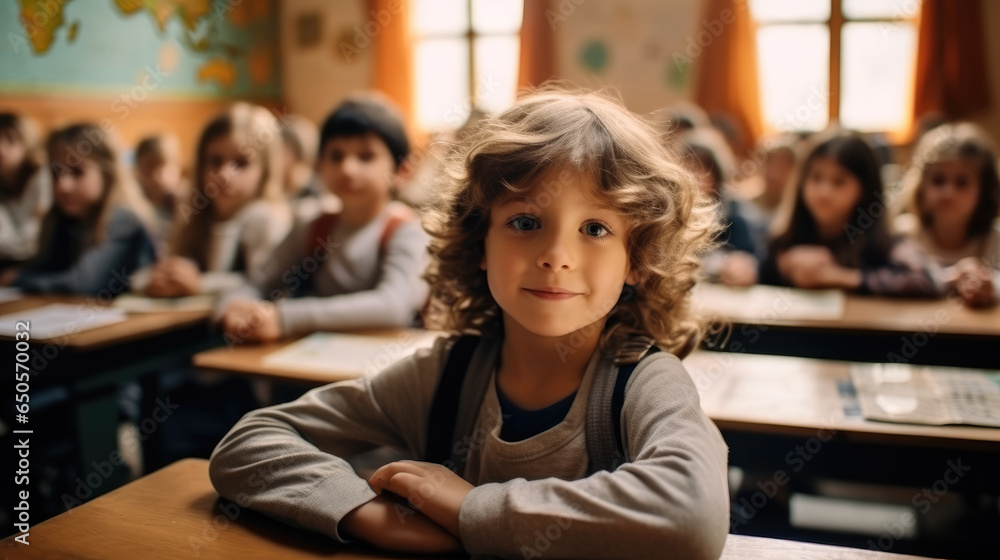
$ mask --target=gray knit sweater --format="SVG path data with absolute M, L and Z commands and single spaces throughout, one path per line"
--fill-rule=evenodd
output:
M 662 351 L 641 359 L 628 384 L 622 417 L 628 462 L 613 472 L 603 471 L 586 477 L 588 463 L 584 430 L 589 396 L 597 376 L 610 375 L 610 361 L 592 357 L 575 400 L 565 419 L 552 429 L 517 443 L 499 439 L 501 420 L 493 382 L 477 417 L 470 460 L 461 476 L 477 486 L 464 500 L 459 515 L 461 541 L 470 554 L 509 557 L 584 558 L 719 558 L 728 531 L 727 448 L 718 430 L 702 411 L 694 384 L 677 358 Z M 377 446 L 393 446 L 420 460 L 424 452 L 429 407 L 453 339 L 442 338 L 433 346 L 395 364 L 375 376 L 319 387 L 296 401 L 252 412 L 239 421 L 214 451 L 210 466 L 211 480 L 221 495 L 272 517 L 325 534 L 341 542 L 347 542 L 338 532 L 338 522 L 348 513 L 376 496 L 365 480 L 357 475 L 346 459 Z M 495 371 L 500 339 L 486 337 L 469 366 Z

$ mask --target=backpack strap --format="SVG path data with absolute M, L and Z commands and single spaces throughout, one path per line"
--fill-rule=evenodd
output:
M 592 474 L 602 470 L 613 471 L 621 464 L 628 461 L 623 438 L 621 417 L 624 406 L 625 390 L 628 382 L 640 360 L 650 353 L 659 351 L 648 338 L 634 338 L 623 343 L 613 362 L 607 359 L 597 365 L 607 374 L 595 379 L 589 398 L 586 426 L 586 437 L 589 460 L 588 473 Z
M 622 429 L 621 416 L 624 404 L 626 386 L 636 367 L 638 362 L 623 365 L 618 368 L 611 400 L 611 417 L 614 436 L 617 450 L 623 460 L 626 456 L 622 438 Z M 646 355 L 660 351 L 656 346 L 651 346 Z
M 414 220 L 418 218 L 417 214 L 411 209 L 405 206 L 394 206 L 390 208 L 389 216 L 384 226 L 378 243 L 379 253 L 379 261 L 384 257 L 391 239 L 398 227 L 409 221 Z
M 313 255 L 318 248 L 322 247 L 336 227 L 339 217 L 339 213 L 324 213 L 314 220 L 309 229 L 309 234 L 306 240 L 306 255 Z
M 458 421 L 459 401 L 467 371 L 474 352 L 480 340 L 480 336 L 464 335 L 457 339 L 450 350 L 431 404 L 426 433 L 427 437 L 424 460 L 442 464 L 452 458 L 454 441 L 460 439 L 455 432 Z

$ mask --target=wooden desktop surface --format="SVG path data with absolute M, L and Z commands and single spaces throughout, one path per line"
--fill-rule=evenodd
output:
M 314 371 L 269 365 L 264 362 L 264 357 L 297 342 L 293 339 L 261 344 L 247 344 L 229 345 L 197 353 L 193 359 L 194 366 L 224 373 L 235 373 L 268 378 L 273 380 L 301 384 L 320 385 L 362 376 L 365 372 L 336 364 L 330 364 L 330 371 Z M 388 341 L 406 336 L 407 330 L 369 330 L 349 334 L 361 334 L 384 338 Z
M 696 351 L 684 360 L 684 364 L 699 390 L 703 409 L 721 429 L 808 437 L 815 436 L 819 430 L 834 430 L 856 440 L 879 440 L 896 443 L 926 444 L 942 447 L 983 448 L 1000 451 L 1000 429 L 970 426 L 937 426 L 870 421 L 859 417 L 846 417 L 837 382 L 849 380 L 850 363 L 794 357 Z
M 236 503 L 221 503 L 208 478 L 207 461 L 187 458 L 31 528 L 28 547 L 16 542 L 13 535 L 0 542 L 0 553 L 12 559 L 123 558 L 141 558 L 145 560 L 186 558 L 255 560 L 280 558 L 287 560 L 335 559 L 344 560 L 422 558 L 429 557 L 384 553 L 367 547 L 339 545 L 325 536 L 292 528 L 262 515 L 242 509 Z M 913 560 L 918 557 L 765 538 L 729 535 L 721 560 Z
M 51 339 L 33 339 L 37 342 L 51 342 L 79 351 L 89 351 L 113 345 L 151 337 L 206 322 L 210 315 L 209 310 L 185 310 L 177 311 L 129 314 L 125 321 L 69 334 Z M 46 295 L 44 296 L 27 296 L 17 300 L 0 303 L 0 315 L 25 311 L 52 303 L 79 304 L 81 319 L 87 316 L 89 308 L 104 308 L 108 306 L 95 299 L 78 296 L 64 296 Z M 0 339 L 13 340 L 7 336 Z
M 787 309 L 789 298 L 780 295 L 789 288 L 757 286 L 757 290 L 769 290 L 774 293 L 774 298 L 765 298 L 766 303 L 733 309 L 731 313 L 724 313 L 718 318 L 741 324 L 770 325 L 805 329 L 862 331 L 885 333 L 912 333 L 919 330 L 928 330 L 924 325 L 931 325 L 941 334 L 958 335 L 1000 336 L 1000 305 L 982 309 L 971 309 L 955 298 L 933 299 L 892 298 L 851 294 L 845 294 L 843 313 L 839 318 L 826 319 L 782 318 L 783 310 Z M 742 289 L 712 284 L 704 293 L 706 297 L 724 296 L 726 300 L 738 299 Z M 695 294 L 696 305 L 699 296 Z
M 846 417 L 836 383 L 848 380 L 850 363 L 794 357 L 696 351 L 683 361 L 701 394 L 703 408 L 720 428 L 768 434 L 812 437 L 820 429 L 834 430 L 854 440 L 871 440 L 941 447 L 980 448 L 1000 450 L 1000 429 L 968 426 L 934 426 L 871 421 L 858 417 Z M 285 347 L 295 341 L 284 341 L 262 345 L 246 345 L 213 349 L 195 355 L 194 362 L 196 366 L 223 372 L 260 376 L 287 382 L 318 385 L 362 376 L 363 372 L 340 368 L 335 363 L 327 373 L 263 365 L 263 360 L 268 354 Z M 380 336 L 393 337 L 392 331 L 383 331 Z

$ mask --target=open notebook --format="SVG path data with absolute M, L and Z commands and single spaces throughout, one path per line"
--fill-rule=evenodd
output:
M 757 322 L 763 320 L 834 320 L 842 317 L 846 298 L 841 290 L 808 290 L 762 285 L 740 288 L 708 283 L 699 283 L 695 288 L 693 294 L 693 307 L 695 311 L 704 315 L 721 317 L 737 321 Z
M 873 420 L 934 425 L 959 424 L 1000 427 L 1000 371 L 970 370 L 957 368 L 925 367 L 894 363 L 890 364 L 853 364 L 850 373 L 858 398 L 863 416 Z
M 431 346 L 442 333 L 412 329 L 399 332 L 397 336 L 381 336 L 332 333 L 314 333 L 266 356 L 263 360 L 264 366 L 285 368 L 323 373 L 346 372 L 355 372 L 359 375 L 371 375 L 380 371 L 389 365 L 414 353 L 417 349 Z
M 126 320 L 126 313 L 121 310 L 82 304 L 53 303 L 40 307 L 0 316 L 0 336 L 15 337 L 16 322 L 30 322 L 29 332 L 32 340 L 51 339 L 120 322 Z

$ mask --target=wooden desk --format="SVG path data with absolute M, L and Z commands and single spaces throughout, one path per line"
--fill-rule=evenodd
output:
M 208 326 L 209 311 L 178 311 L 129 315 L 125 321 L 46 340 L 34 338 L 30 340 L 30 408 L 28 424 L 15 427 L 35 430 L 33 442 L 40 449 L 64 446 L 64 440 L 73 441 L 75 446 L 67 460 L 82 480 L 95 471 L 95 465 L 113 464 L 118 448 L 118 390 L 123 383 L 139 379 L 159 368 L 180 365 L 196 352 L 221 343 L 221 337 L 213 335 Z M 86 318 L 89 308 L 105 306 L 95 299 L 76 296 L 28 296 L 21 299 L 0 304 L 0 314 L 14 314 L 52 303 L 79 304 L 81 320 Z M 100 473 L 101 483 L 82 499 L 109 491 L 127 481 L 126 467 L 117 462 L 109 474 Z M 15 342 L 10 338 L 0 338 L 0 354 L 7 364 L 14 362 Z M 62 495 L 75 496 L 76 482 L 64 478 L 53 491 L 57 497 Z M 13 426 L 13 409 L 2 413 L 6 422 Z M 40 518 L 63 510 L 43 512 L 40 506 L 36 513 Z M 33 483 L 41 477 L 32 477 Z
M 219 499 L 208 478 L 206 460 L 190 459 L 178 462 L 75 509 L 31 528 L 30 547 L 14 542 L 15 534 L 0 542 L 0 552 L 13 559 L 118 558 L 166 559 L 183 558 L 261 560 L 279 558 L 293 560 L 332 558 L 343 560 L 414 558 L 410 556 L 378 552 L 368 547 L 340 545 L 324 536 L 296 529 Z M 727 560 L 913 560 L 917 557 L 762 538 L 730 535 L 721 558 Z
M 365 374 L 364 370 L 348 368 L 342 364 L 331 363 L 328 371 L 319 371 L 270 365 L 264 362 L 269 354 L 281 350 L 298 341 L 294 339 L 262 344 L 246 344 L 216 348 L 198 353 L 193 358 L 194 366 L 222 373 L 233 373 L 266 378 L 276 381 L 308 385 L 320 385 L 359 377 Z M 388 343 L 400 339 L 412 338 L 412 330 L 370 330 L 351 333 L 381 338 Z
M 753 305 L 746 304 L 716 317 L 732 324 L 728 344 L 721 349 L 731 351 L 872 362 L 902 361 L 930 365 L 984 368 L 1000 368 L 995 350 L 1000 342 L 1000 306 L 984 309 L 970 309 L 954 298 L 934 300 L 878 297 L 846 294 L 842 315 L 835 319 L 788 318 L 792 291 L 787 288 L 758 286 L 753 289 L 773 291 L 773 298 L 764 298 Z M 699 298 L 739 299 L 743 289 L 712 285 L 694 298 L 697 305 Z
M 837 383 L 850 381 L 848 362 L 777 356 L 696 351 L 684 359 L 684 364 L 699 390 L 703 408 L 720 429 L 778 435 L 813 437 L 820 430 L 831 430 L 852 441 L 898 445 L 903 444 L 1000 452 L 1000 428 L 966 426 L 936 426 L 870 421 L 858 416 L 846 416 Z
M 204 324 L 210 315 L 210 311 L 189 311 L 178 311 L 135 314 L 129 315 L 127 320 L 105 326 L 81 331 L 52 339 L 34 339 L 35 342 L 50 343 L 75 350 L 90 351 L 152 337 L 196 325 Z M 88 309 L 108 307 L 97 300 L 78 296 L 27 296 L 19 300 L 0 303 L 0 315 L 25 311 L 53 303 L 79 304 L 82 318 Z M 8 337 L 0 336 L 0 340 L 13 340 Z
M 946 552 L 967 557 L 982 557 L 983 550 L 997 551 L 996 538 L 972 527 L 992 525 L 995 515 L 976 505 L 983 495 L 1000 496 L 1000 428 L 965 426 L 935 426 L 868 421 L 856 410 L 845 411 L 845 401 L 838 389 L 838 383 L 849 380 L 849 363 L 789 357 L 698 351 L 683 360 L 698 389 L 704 410 L 722 432 L 730 451 L 730 465 L 740 467 L 752 482 L 744 486 L 744 500 L 750 499 L 762 484 L 781 484 L 787 493 L 815 494 L 817 481 L 837 481 L 897 488 L 897 498 L 916 506 L 920 489 L 939 487 L 947 479 L 950 498 L 961 498 L 967 508 L 960 524 L 932 537 L 927 536 L 898 550 Z M 783 496 L 778 507 L 772 508 L 770 521 L 762 516 L 749 519 L 740 532 L 765 533 L 775 530 L 775 523 L 788 523 Z M 780 533 L 806 537 L 802 531 Z M 959 477 L 953 465 L 962 465 Z

